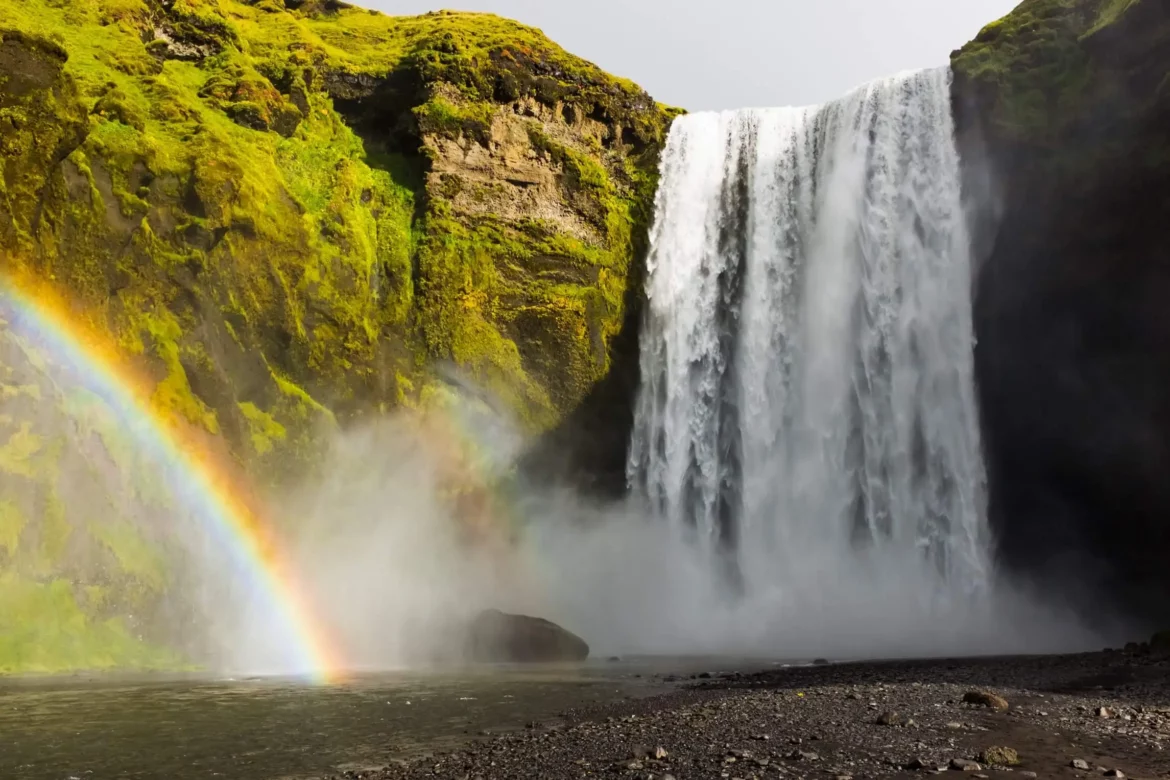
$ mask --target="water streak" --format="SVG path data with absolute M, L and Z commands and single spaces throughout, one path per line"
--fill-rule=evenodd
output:
M 969 240 L 960 201 L 960 175 L 950 108 L 950 72 L 944 69 L 893 76 L 822 107 L 693 114 L 677 121 L 665 149 L 647 282 L 648 313 L 642 338 L 642 378 L 628 468 L 631 484 L 658 514 L 698 547 L 708 548 L 735 589 L 774 590 L 782 600 L 906 598 L 908 592 L 931 605 L 984 588 L 990 574 L 984 476 L 975 396 Z

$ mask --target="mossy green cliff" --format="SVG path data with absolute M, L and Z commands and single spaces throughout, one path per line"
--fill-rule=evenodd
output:
M 50 280 L 152 377 L 157 410 L 218 440 L 254 481 L 271 486 L 293 478 L 311 465 L 322 435 L 371 413 L 420 404 L 436 381 L 434 365 L 450 362 L 506 402 L 529 432 L 549 431 L 570 415 L 611 372 L 650 218 L 659 151 L 672 115 L 635 86 L 563 51 L 535 30 L 494 16 L 443 12 L 400 19 L 324 0 L 0 0 L 0 256 L 7 268 Z M 9 616 L 33 610 L 92 639 L 105 613 L 85 601 L 99 571 L 131 577 L 116 588 L 117 601 L 136 588 L 158 595 L 169 586 L 119 557 L 117 550 L 150 550 L 142 527 L 118 536 L 96 520 L 91 538 L 111 557 L 83 572 L 68 554 L 47 554 L 40 570 L 28 563 L 58 515 L 44 508 L 62 503 L 58 468 L 41 463 L 52 439 L 5 403 L 0 472 L 39 500 L 37 507 L 0 503 L 0 598 Z M 30 663 L 20 649 L 0 647 L 0 668 L 57 668 L 142 662 L 137 650 L 91 651 Z M 29 357 L 9 343 L 6 370 L 22 372 Z M 6 394 L 47 380 L 6 380 Z M 64 396 L 45 387 L 43 398 L 60 408 Z M 46 599 L 72 606 L 40 610 Z M 60 527 L 90 528 L 71 518 Z
M 1160 0 L 1028 0 L 953 55 L 955 112 L 981 258 L 976 303 L 978 376 L 992 486 L 992 516 L 1006 560 L 1094 610 L 1110 595 L 1126 610 L 1163 626 L 1170 620 L 1170 577 L 1165 563 L 1170 552 L 1170 502 L 1165 475 L 1170 449 L 1170 316 L 1170 255 L 1165 237 L 1170 210 L 1170 7 Z

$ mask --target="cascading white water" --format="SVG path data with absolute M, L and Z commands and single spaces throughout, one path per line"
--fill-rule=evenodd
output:
M 931 605 L 982 589 L 989 575 L 985 485 L 973 375 L 972 271 L 950 107 L 950 71 L 945 69 L 889 77 L 824 107 L 695 114 L 677 120 L 664 153 L 648 271 L 648 313 L 642 337 L 642 379 L 628 469 L 632 487 L 694 544 L 710 548 L 739 589 L 773 592 L 778 600 L 858 601 L 917 598 Z

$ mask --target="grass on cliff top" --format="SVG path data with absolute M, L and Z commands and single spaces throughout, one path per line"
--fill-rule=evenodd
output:
M 993 120 L 1015 135 L 1042 136 L 1054 133 L 1053 118 L 1067 116 L 1090 77 L 1088 58 L 1080 45 L 1080 39 L 1096 15 L 1093 2 L 1082 0 L 1025 0 L 1010 14 L 985 26 L 974 40 L 954 54 L 952 65 L 957 73 L 977 83 L 994 84 L 999 101 L 993 109 Z
M 1077 121 L 1081 100 L 1093 81 L 1095 68 L 1085 44 L 1087 39 L 1120 22 L 1142 3 L 1157 0 L 1025 0 L 1008 15 L 985 26 L 974 40 L 952 55 L 952 65 L 957 74 L 974 82 L 993 86 L 997 102 L 992 108 L 992 119 L 1011 136 L 1049 144 L 1070 124 Z

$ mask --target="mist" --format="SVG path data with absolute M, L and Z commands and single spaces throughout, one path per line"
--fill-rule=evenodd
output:
M 616 655 L 725 656 L 793 661 L 1074 651 L 1100 647 L 1101 637 L 1080 624 L 1072 614 L 1047 605 L 1006 581 L 962 600 L 938 591 L 937 575 L 927 560 L 876 551 L 843 561 L 839 551 L 810 548 L 780 564 L 743 553 L 746 589 L 739 595 L 727 591 L 707 550 L 674 533 L 634 498 L 600 505 L 563 486 L 530 483 L 512 467 L 526 444 L 509 421 L 480 399 L 452 390 L 438 409 L 390 415 L 338 435 L 318 477 L 279 502 L 282 514 L 295 524 L 297 565 L 349 669 L 369 671 L 464 663 L 462 630 L 479 611 L 490 608 L 548 618 L 587 639 L 594 658 Z M 237 672 L 280 673 L 280 658 L 254 632 L 263 622 L 245 621 L 253 628 L 225 643 L 234 650 L 224 665 Z
M 294 488 L 266 497 L 270 520 L 287 535 L 289 572 L 309 598 L 314 618 L 337 652 L 333 661 L 349 670 L 384 670 L 465 663 L 463 629 L 477 612 L 490 608 L 548 618 L 585 638 L 595 659 L 615 655 L 715 655 L 793 660 L 1054 652 L 1097 648 L 1103 640 L 1073 616 L 999 576 L 985 592 L 959 594 L 941 588 L 936 570 L 925 555 L 874 547 L 843 556 L 841 549 L 790 536 L 791 553 L 776 557 L 747 545 L 738 556 L 744 591 L 730 592 L 709 547 L 662 521 L 636 492 L 623 500 L 601 503 L 566 485 L 529 479 L 518 465 L 531 443 L 490 395 L 462 377 L 434 394 L 428 407 L 372 417 L 348 430 L 336 430 L 313 475 Z M 151 432 L 120 424 L 97 402 L 56 406 L 12 394 L 0 402 L 0 412 L 68 442 L 60 478 L 68 503 L 64 520 L 79 528 L 59 570 L 79 581 L 118 583 L 115 566 L 130 566 L 142 578 L 161 571 L 156 601 L 142 602 L 132 584 L 111 592 L 113 614 L 124 615 L 132 635 L 201 665 L 224 674 L 281 675 L 306 671 L 296 636 L 254 569 L 198 513 L 185 476 L 151 458 L 145 444 Z M 17 379 L 84 398 L 84 377 L 51 362 L 36 369 L 18 349 L 6 361 L 21 370 Z M 24 502 L 35 489 L 7 492 L 10 501 Z M 121 536 L 103 531 L 95 523 L 122 530 Z M 47 533 L 43 528 L 26 536 L 26 543 Z M 80 528 L 94 535 L 83 544 Z

